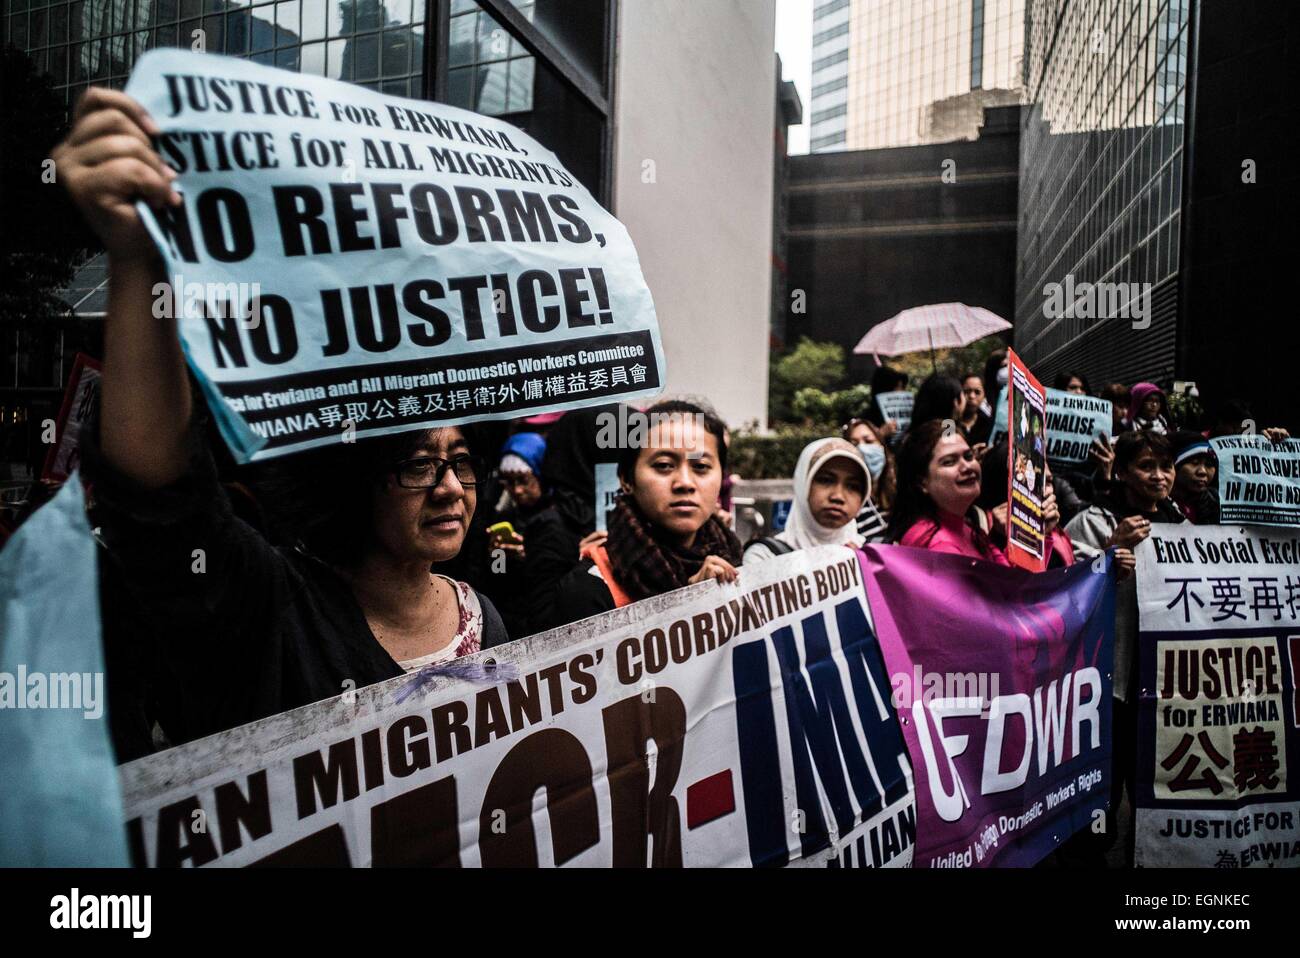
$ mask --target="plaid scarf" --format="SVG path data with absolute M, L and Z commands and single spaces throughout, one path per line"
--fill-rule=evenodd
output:
M 739 539 L 714 515 L 698 530 L 692 547 L 688 549 L 676 542 L 663 530 L 651 523 L 630 497 L 619 496 L 607 519 L 608 536 L 606 552 L 619 585 L 636 601 L 682 587 L 698 572 L 707 556 L 716 555 L 736 566 L 741 564 L 743 551 Z

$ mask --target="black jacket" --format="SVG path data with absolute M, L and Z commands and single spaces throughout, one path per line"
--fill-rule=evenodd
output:
M 549 627 L 556 627 L 573 623 L 615 609 L 616 604 L 611 592 L 602 579 L 593 573 L 594 563 L 588 559 L 584 559 L 561 579 L 556 587 L 556 595 Z
M 92 515 L 106 545 L 100 560 L 112 565 L 101 578 L 127 594 L 104 597 L 106 660 L 145 662 L 148 674 L 108 675 L 109 707 L 148 725 L 157 720 L 172 745 L 220 731 L 404 674 L 401 668 L 376 640 L 347 582 L 328 565 L 299 551 L 274 546 L 232 512 L 210 454 L 192 429 L 190 471 L 177 482 L 160 490 L 144 489 L 109 466 L 99 451 L 95 423 L 82 434 L 83 470 L 94 499 Z M 510 641 L 491 601 L 480 595 L 483 612 L 483 649 Z M 116 627 L 113 609 L 125 605 L 141 618 L 141 631 Z M 148 732 L 138 728 L 118 734 L 124 751 L 137 753 Z M 157 643 L 153 649 L 121 649 L 122 642 Z

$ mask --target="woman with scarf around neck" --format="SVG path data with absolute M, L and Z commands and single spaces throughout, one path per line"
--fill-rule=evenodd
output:
M 801 453 L 794 472 L 794 499 L 789 519 L 784 530 L 777 535 L 755 539 L 744 550 L 745 563 L 761 561 L 796 550 L 826 545 L 861 546 L 864 540 L 856 528 L 857 515 L 870 490 L 870 479 L 862 453 L 845 439 L 825 438 L 809 443 Z
M 711 578 L 734 582 L 743 551 L 734 534 L 715 515 L 726 465 L 725 427 L 716 416 L 691 403 L 667 400 L 645 411 L 652 424 L 643 445 L 620 450 L 618 469 L 621 492 L 607 519 L 608 538 L 584 547 L 582 561 L 558 585 L 554 625 L 563 625 Z

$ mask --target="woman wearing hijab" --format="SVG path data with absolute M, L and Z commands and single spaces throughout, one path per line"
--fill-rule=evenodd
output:
M 747 563 L 761 561 L 796 550 L 826 545 L 861 546 L 864 538 L 857 532 L 857 516 L 870 491 L 870 477 L 862 454 L 848 440 L 826 437 L 810 443 L 802 450 L 794 472 L 794 496 L 790 517 L 784 530 L 776 535 L 754 540 L 745 548 L 744 559 Z
M 713 414 L 688 402 L 666 401 L 645 410 L 650 423 L 644 443 L 619 450 L 618 473 L 621 492 L 607 519 L 608 538 L 602 543 L 589 543 L 583 550 L 583 559 L 558 585 L 554 624 L 562 625 L 711 578 L 734 582 L 743 548 L 729 528 L 715 516 L 728 455 L 722 422 Z
M 1130 404 L 1126 424 L 1129 429 L 1135 431 L 1148 431 L 1164 435 L 1173 432 L 1169 419 L 1167 400 L 1164 392 L 1153 383 L 1143 382 L 1133 386 L 1130 392 Z

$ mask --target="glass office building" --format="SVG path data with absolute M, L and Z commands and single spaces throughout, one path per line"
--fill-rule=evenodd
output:
M 26 52 L 69 107 L 88 85 L 124 88 L 135 59 L 153 47 L 182 47 L 232 55 L 294 71 L 331 77 L 388 93 L 449 103 L 502 118 L 524 129 L 553 151 L 605 206 L 610 206 L 612 187 L 612 85 L 615 0 L 192 0 L 1 0 L 0 40 Z M 69 309 L 38 323 L 17 323 L 0 316 L 0 494 L 7 472 L 38 460 L 45 450 L 39 441 L 41 420 L 55 417 L 78 349 L 96 355 L 107 296 L 103 256 L 87 262 L 59 295 Z
M 1183 174 L 1190 0 L 1031 0 L 1027 17 L 1026 97 L 1021 139 L 1020 207 L 1015 343 L 1041 379 L 1066 369 L 1090 375 L 1099 386 L 1102 377 L 1123 380 L 1174 373 Z M 1082 284 L 1127 284 L 1107 294 L 1107 303 L 1120 318 L 1098 319 L 1092 303 L 1061 311 L 1044 289 L 1089 289 Z M 1130 292 L 1149 296 L 1150 316 L 1131 318 L 1145 303 L 1131 301 Z
M 247 58 L 259 63 L 344 80 L 387 93 L 446 102 L 511 120 L 551 147 L 598 196 L 608 198 L 608 122 L 614 0 L 249 0 L 4 0 L 4 39 L 29 54 L 69 104 L 90 84 L 122 88 L 138 55 L 154 47 L 185 47 Z
M 886 148 L 975 139 L 985 107 L 1019 103 L 1024 35 L 1024 0 L 823 0 L 814 7 L 811 152 Z
M 814 7 L 811 92 L 810 149 L 814 152 L 845 148 L 848 106 L 848 66 L 851 6 L 850 0 L 819 0 Z

